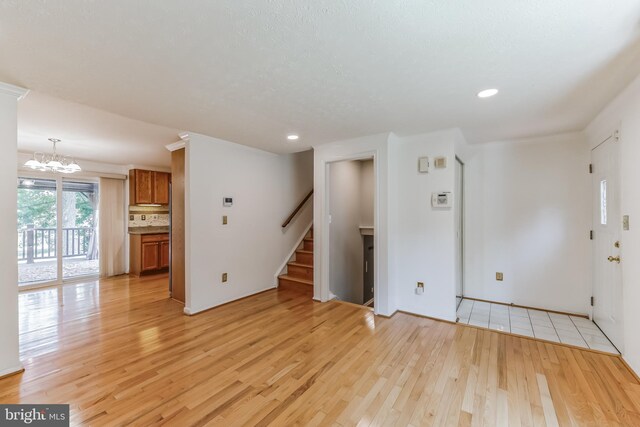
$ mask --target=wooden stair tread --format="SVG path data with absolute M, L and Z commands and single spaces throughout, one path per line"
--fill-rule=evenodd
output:
M 300 249 L 295 252 L 300 253 L 314 254 L 313 253 L 313 251 L 306 250 L 302 249 Z
M 314 268 L 313 265 L 303 264 L 305 263 L 300 263 L 295 261 L 291 261 L 286 265 L 293 266 L 308 268 L 312 269 Z
M 309 280 L 297 277 L 286 275 L 281 275 L 277 277 L 280 279 L 301 283 L 301 284 L 313 286 L 313 280 Z

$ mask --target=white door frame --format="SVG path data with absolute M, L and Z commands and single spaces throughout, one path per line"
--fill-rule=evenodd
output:
M 465 163 L 456 154 L 455 159 L 456 163 L 459 164 L 460 170 L 460 206 L 454 206 L 454 209 L 459 209 L 460 215 L 460 223 L 461 221 L 460 230 L 461 235 L 460 238 L 460 244 L 459 253 L 455 255 L 460 257 L 460 270 L 455 273 L 460 275 L 461 289 L 461 293 L 460 297 L 464 298 L 464 287 L 465 283 L 464 278 L 465 274 L 465 258 L 464 254 L 465 246 L 465 191 L 464 178 L 465 178 L 464 169 Z M 457 172 L 455 178 L 457 181 Z M 456 293 L 457 295 L 457 288 Z
M 322 217 L 323 226 L 322 229 L 322 237 L 323 243 L 321 247 L 323 262 L 321 266 L 316 266 L 323 269 L 321 283 L 319 284 L 320 288 L 321 301 L 326 301 L 330 300 L 330 236 L 329 232 L 330 226 L 329 220 L 330 214 L 330 176 L 329 169 L 331 164 L 337 163 L 343 161 L 353 161 L 369 159 L 373 159 L 374 179 L 374 247 L 374 277 L 374 313 L 378 314 L 379 276 L 379 254 L 380 254 L 378 242 L 379 236 L 379 199 L 378 158 L 377 150 L 371 150 L 345 156 L 334 157 L 323 162 L 324 172 L 325 177 L 324 182 L 325 191 L 323 197 L 324 211 Z

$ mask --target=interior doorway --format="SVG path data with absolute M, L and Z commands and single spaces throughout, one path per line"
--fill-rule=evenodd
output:
M 454 217 L 456 234 L 455 239 L 455 249 L 456 257 L 455 261 L 456 277 L 456 308 L 458 308 L 464 296 L 464 164 L 456 155 L 455 170 L 454 207 Z
M 374 210 L 375 184 L 374 161 L 372 157 L 362 159 L 337 161 L 328 165 L 329 196 L 328 200 L 329 212 L 329 257 L 330 261 L 329 278 L 331 297 L 342 301 L 375 307 L 375 247 Z
M 620 237 L 622 228 L 622 220 L 620 204 L 619 154 L 619 144 L 617 136 L 614 134 L 592 150 L 593 250 L 593 297 L 592 301 L 593 309 L 592 315 L 595 322 L 619 350 L 623 352 L 623 295 L 622 290 Z
M 23 287 L 46 286 L 76 279 L 97 276 L 99 272 L 98 233 L 98 210 L 99 190 L 97 181 L 78 179 L 70 179 L 59 177 L 35 177 L 21 174 L 18 180 L 17 230 L 18 236 L 17 254 L 18 270 L 18 285 Z

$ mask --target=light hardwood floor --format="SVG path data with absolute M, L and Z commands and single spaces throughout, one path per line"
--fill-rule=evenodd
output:
M 25 373 L 0 380 L 0 403 L 71 403 L 73 425 L 278 425 L 384 425 L 483 425 L 487 426 L 582 425 L 640 425 L 640 385 L 617 357 L 401 314 L 389 319 L 375 317 L 370 310 L 333 302 L 320 304 L 292 291 L 270 291 L 191 317 L 183 316 L 181 305 L 167 298 L 167 278 L 157 279 L 119 279 L 29 292 L 20 294 L 21 344 Z

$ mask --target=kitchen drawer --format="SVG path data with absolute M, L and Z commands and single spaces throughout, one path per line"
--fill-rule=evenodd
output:
M 142 238 L 142 243 L 156 242 L 169 241 L 169 236 L 168 232 L 163 234 L 150 234 L 142 235 L 141 240 Z

